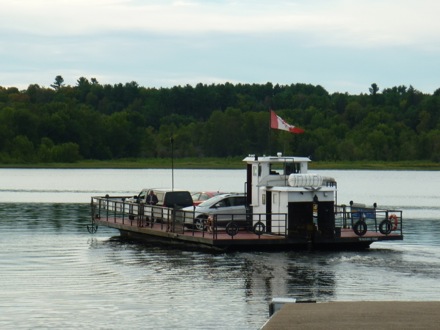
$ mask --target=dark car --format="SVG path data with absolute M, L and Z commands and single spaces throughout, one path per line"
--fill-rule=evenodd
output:
M 178 190 L 178 191 L 170 189 L 157 188 L 155 189 L 144 189 L 136 196 L 128 200 L 129 202 L 142 203 L 146 203 L 146 198 L 152 190 L 157 197 L 158 201 L 156 205 L 161 206 L 181 209 L 182 208 L 193 205 L 193 200 L 189 191 Z
M 154 189 L 144 189 L 137 195 L 127 200 L 127 202 L 132 203 L 129 206 L 129 218 L 133 219 L 138 215 L 149 215 L 157 221 L 164 221 L 171 218 L 172 211 L 169 209 L 164 209 L 163 207 L 175 209 L 181 209 L 193 205 L 193 201 L 189 191 L 158 188 Z M 157 198 L 158 202 L 154 205 L 146 205 L 147 197 L 152 190 Z

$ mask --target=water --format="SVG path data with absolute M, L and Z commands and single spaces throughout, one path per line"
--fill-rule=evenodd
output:
M 373 243 L 371 250 L 360 252 L 240 252 L 215 255 L 121 241 L 117 230 L 101 227 L 93 236 L 85 229 L 90 220 L 89 204 L 90 196 L 107 194 L 130 195 L 146 187 L 170 187 L 170 170 L 29 170 L 0 169 L 0 328 L 86 328 L 111 329 L 124 327 L 130 329 L 259 329 L 268 318 L 268 304 L 273 297 L 292 297 L 302 300 L 333 301 L 386 300 L 438 300 L 440 289 L 440 194 L 438 188 L 440 172 L 406 171 L 318 171 L 338 179 L 338 202 L 347 203 L 351 200 L 404 210 L 404 241 Z M 195 190 L 243 191 L 245 172 L 240 170 L 175 170 L 175 186 Z

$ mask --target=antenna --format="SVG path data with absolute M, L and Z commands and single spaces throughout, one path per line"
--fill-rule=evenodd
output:
M 174 191 L 174 145 L 173 147 L 174 143 L 173 133 L 171 132 L 170 140 L 171 146 L 171 159 L 172 177 L 172 191 Z

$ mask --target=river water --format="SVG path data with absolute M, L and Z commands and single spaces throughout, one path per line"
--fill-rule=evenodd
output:
M 90 221 L 89 201 L 91 195 L 133 195 L 145 187 L 174 187 L 195 190 L 244 191 L 245 172 L 240 170 L 109 170 L 0 169 L 0 328 L 117 329 L 259 329 L 268 318 L 268 304 L 273 297 L 288 297 L 303 300 L 330 301 L 391 300 L 427 301 L 440 299 L 440 171 L 313 171 L 326 176 L 334 176 L 338 182 L 338 203 L 361 202 L 404 211 L 404 241 L 373 243 L 369 250 L 360 252 L 311 252 L 303 251 L 211 254 L 122 241 L 117 230 L 102 227 L 92 236 L 85 227 Z

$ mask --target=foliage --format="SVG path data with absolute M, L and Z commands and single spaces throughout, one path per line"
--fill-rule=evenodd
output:
M 0 164 L 23 164 L 35 162 L 76 162 L 80 160 L 95 160 L 184 157 L 240 157 L 250 154 L 274 154 L 279 151 L 285 154 L 309 155 L 315 160 L 332 162 L 371 161 L 385 162 L 404 161 L 440 161 L 440 88 L 432 94 L 423 94 L 412 87 L 400 86 L 380 90 L 376 83 L 365 89 L 368 93 L 357 95 L 339 93 L 329 94 L 323 87 L 306 84 L 276 85 L 268 84 L 199 84 L 156 89 L 140 87 L 136 82 L 102 86 L 96 79 L 78 78 L 76 86 L 65 86 L 63 76 L 57 76 L 50 89 L 34 84 L 21 91 L 14 87 L 6 88 L 0 87 Z M 287 122 L 305 129 L 305 134 L 296 135 L 269 129 L 269 112 L 271 108 Z

